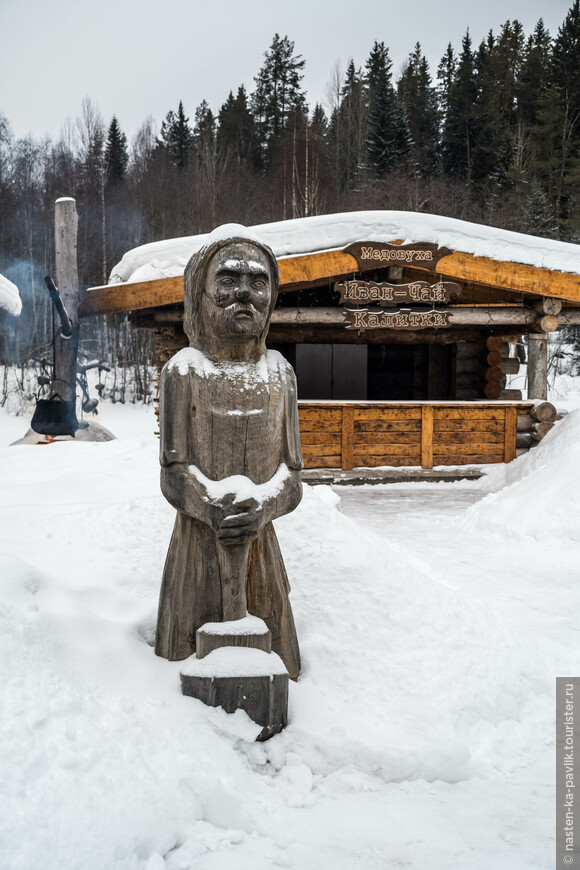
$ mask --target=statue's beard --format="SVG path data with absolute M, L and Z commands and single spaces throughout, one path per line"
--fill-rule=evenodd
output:
M 206 326 L 203 330 L 207 336 L 212 336 L 214 341 L 227 341 L 236 338 L 243 340 L 260 338 L 266 327 L 268 316 L 267 311 L 260 311 L 248 302 L 233 302 L 225 308 L 215 306 L 203 305 L 202 316 Z
M 251 304 L 246 303 L 236 302 L 222 310 L 221 321 L 218 333 L 222 332 L 223 336 L 230 335 L 236 335 L 252 337 L 258 337 L 262 332 L 265 327 L 266 317 Z

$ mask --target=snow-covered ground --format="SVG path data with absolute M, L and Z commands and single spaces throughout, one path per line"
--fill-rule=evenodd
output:
M 507 466 L 494 466 L 482 481 L 352 488 L 306 487 L 302 506 L 276 524 L 292 587 L 292 599 L 303 656 L 303 675 L 291 688 L 289 728 L 263 745 L 253 742 L 257 729 L 241 711 L 231 717 L 180 694 L 179 665 L 156 658 L 151 647 L 160 577 L 175 514 L 160 495 L 153 409 L 102 403 L 98 420 L 120 437 L 111 443 L 58 443 L 40 447 L 4 445 L 24 434 L 28 422 L 0 411 L 0 665 L 3 688 L 0 715 L 0 867 L 4 870 L 194 870 L 269 870 L 273 867 L 344 870 L 404 867 L 413 870 L 529 870 L 552 867 L 554 852 L 554 676 L 580 672 L 578 563 L 580 555 L 580 409 L 563 419 L 535 451 Z

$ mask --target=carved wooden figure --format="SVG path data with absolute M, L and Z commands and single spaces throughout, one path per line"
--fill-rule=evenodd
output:
M 171 660 L 185 659 L 195 651 L 195 632 L 202 624 L 240 619 L 248 612 L 263 619 L 272 633 L 272 649 L 281 656 L 291 678 L 297 679 L 300 667 L 299 649 L 288 595 L 289 585 L 272 520 L 293 510 L 302 498 L 301 459 L 294 371 L 281 355 L 265 348 L 265 338 L 278 291 L 278 266 L 272 251 L 237 225 L 229 225 L 212 232 L 205 246 L 190 259 L 184 273 L 184 326 L 191 345 L 177 353 L 163 368 L 160 387 L 161 485 L 164 496 L 178 511 L 164 570 L 158 614 L 156 653 Z

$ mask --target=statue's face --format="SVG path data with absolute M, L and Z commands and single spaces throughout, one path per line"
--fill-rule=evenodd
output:
M 239 242 L 227 246 L 218 251 L 211 260 L 207 271 L 203 301 L 203 311 L 208 326 L 215 337 L 242 337 L 254 338 L 260 336 L 266 328 L 272 292 L 272 277 L 269 263 L 261 249 L 249 242 Z

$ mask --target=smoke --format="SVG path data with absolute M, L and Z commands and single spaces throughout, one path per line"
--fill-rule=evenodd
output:
M 44 283 L 44 268 L 38 262 L 16 258 L 1 267 L 0 272 L 18 288 L 22 304 L 20 316 L 5 315 L 0 322 L 0 361 L 5 363 L 19 364 L 32 355 L 37 356 L 44 352 L 52 338 L 52 319 L 50 299 Z

